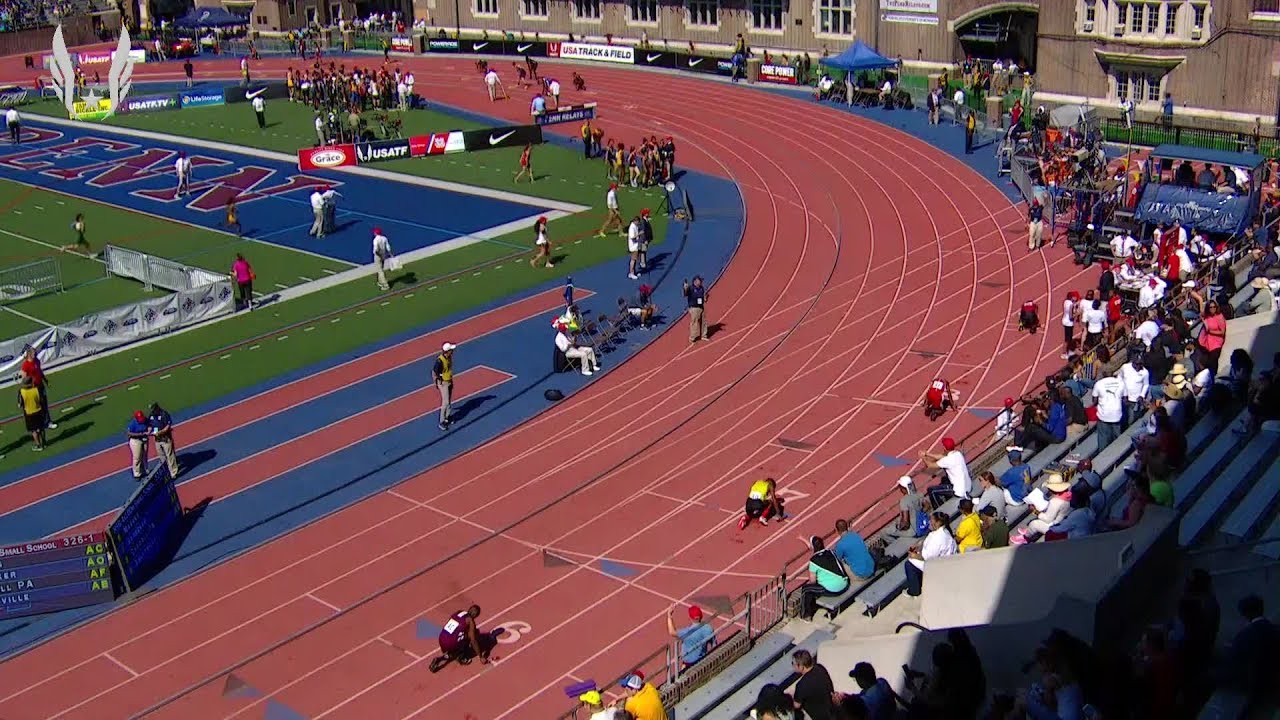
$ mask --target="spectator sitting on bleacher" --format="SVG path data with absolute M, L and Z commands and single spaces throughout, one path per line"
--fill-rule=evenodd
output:
M 1089 493 L 1085 492 L 1078 493 L 1073 491 L 1070 495 L 1069 504 L 1070 510 L 1064 518 L 1049 528 L 1045 535 L 1046 541 L 1062 539 L 1074 539 L 1090 535 L 1094 532 L 1096 518 L 1090 504 Z
M 866 720 L 893 720 L 897 713 L 897 707 L 901 700 L 886 679 L 879 677 L 871 663 L 859 662 L 849 673 L 849 677 L 854 680 L 860 689 L 858 696 L 864 706 Z M 845 709 L 845 693 L 837 693 L 837 702 Z
M 1008 547 L 1010 538 L 1010 531 L 1006 521 L 993 506 L 986 506 L 979 513 L 982 526 L 982 535 L 984 548 L 989 549 Z
M 942 470 L 944 474 L 939 484 L 929 487 L 926 492 L 932 508 L 936 510 L 952 495 L 959 498 L 970 497 L 974 492 L 966 458 L 958 448 L 955 440 L 949 437 L 945 437 L 940 441 L 946 453 L 938 454 L 921 451 L 920 456 L 930 470 Z
M 1242 348 L 1236 348 L 1232 353 L 1229 360 L 1229 369 L 1227 375 L 1221 380 L 1227 385 L 1235 399 L 1239 402 L 1245 402 L 1249 398 L 1254 366 L 1252 359 L 1248 352 Z
M 1047 643 L 1036 651 L 1035 665 L 1040 669 L 1040 676 L 1017 701 L 1009 717 L 1014 718 L 1026 717 L 1041 720 L 1053 718 L 1064 720 L 1078 720 L 1084 717 L 1085 700 L 1083 690 L 1072 665 L 1060 650 Z
M 876 563 L 865 541 L 859 533 L 850 529 L 848 522 L 844 519 L 836 520 L 835 527 L 838 537 L 832 551 L 854 577 L 860 580 L 867 580 L 875 574 Z
M 801 649 L 794 652 L 792 666 L 800 676 L 796 683 L 794 692 L 796 709 L 803 711 L 804 716 L 811 720 L 835 720 L 837 716 L 834 701 L 834 685 L 829 673 L 823 665 L 818 664 L 810 651 Z
M 619 720 L 618 715 L 618 709 L 614 707 L 605 707 L 601 693 L 595 690 L 591 690 L 579 696 L 578 700 L 582 702 L 584 711 L 588 714 L 588 720 Z
M 668 611 L 666 620 L 669 637 L 680 641 L 680 657 L 684 668 L 689 668 L 704 658 L 715 644 L 715 631 L 708 623 L 704 622 L 704 613 L 698 605 L 690 605 L 687 612 L 691 623 L 685 627 L 677 629 L 674 622 L 675 607 Z
M 972 718 L 974 713 L 965 714 L 968 705 L 965 701 L 971 691 L 964 685 L 964 675 L 960 670 L 955 648 L 947 641 L 934 646 L 931 654 L 932 668 L 928 675 L 912 668 L 904 667 L 907 688 L 911 697 L 907 716 L 914 718 Z
M 971 499 L 965 498 L 960 501 L 959 506 L 961 518 L 955 532 L 955 538 L 959 552 L 964 553 L 983 549 L 981 522 Z
M 1066 407 L 1056 398 L 1051 401 L 1041 396 L 1025 407 L 1021 425 L 1015 433 L 1015 445 L 1007 449 L 1022 449 L 1027 448 L 1039 450 L 1057 443 L 1063 442 L 1066 438 L 1068 420 Z
M 1268 279 L 1280 279 L 1280 245 L 1269 248 L 1260 244 L 1254 246 L 1251 250 L 1252 263 L 1247 277 L 1251 280 L 1258 277 L 1264 277 Z
M 1073 498 L 1076 494 L 1088 495 L 1090 507 L 1093 511 L 1096 518 L 1101 518 L 1106 510 L 1106 501 L 1105 494 L 1102 490 L 1103 479 L 1093 468 L 1091 458 L 1083 458 L 1076 466 L 1076 480 L 1072 489 Z
M 795 712 L 795 701 L 778 685 L 771 682 L 761 687 L 754 705 L 750 712 L 750 717 L 756 720 L 793 720 Z
M 1237 434 L 1252 434 L 1258 431 L 1265 422 L 1280 420 L 1280 352 L 1273 360 L 1276 364 L 1269 372 L 1261 373 L 1250 391 L 1248 399 L 1248 415 L 1242 428 L 1237 428 Z
M 921 518 L 924 514 L 924 498 L 916 491 L 914 483 L 910 476 L 903 476 L 898 479 L 896 485 L 901 494 L 898 503 L 898 514 L 891 532 L 898 537 L 916 537 L 923 536 L 926 530 L 927 521 L 922 522 Z
M 1262 599 L 1254 594 L 1239 600 L 1238 609 L 1246 624 L 1235 636 L 1229 644 L 1227 654 L 1230 665 L 1230 675 L 1223 680 L 1248 693 L 1253 707 L 1259 709 L 1264 706 L 1264 701 L 1276 695 L 1277 647 L 1280 647 L 1280 629 L 1265 616 L 1265 607 Z M 1247 710 L 1240 716 L 1249 717 Z
M 930 530 L 921 544 L 912 547 L 908 552 L 908 561 L 903 565 L 907 580 L 906 593 L 910 596 L 916 597 L 922 593 L 923 575 L 927 561 L 938 558 L 957 554 L 957 545 L 948 527 L 949 519 L 948 514 L 941 512 L 933 512 L 930 516 Z
M 1006 397 L 1003 402 L 1002 410 L 997 414 L 995 422 L 995 434 L 991 442 L 994 445 L 1004 442 L 1011 437 L 1014 431 L 1015 421 L 1017 416 L 1014 410 L 1014 399 L 1011 397 Z
M 975 512 L 980 512 L 987 507 L 995 507 L 999 516 L 1004 518 L 1006 509 L 1005 491 L 994 474 L 989 471 L 985 471 L 979 475 L 979 484 L 981 493 L 975 504 Z
M 636 720 L 668 720 L 660 693 L 652 683 L 647 682 L 643 673 L 637 670 L 622 680 L 621 685 L 624 695 L 614 706 L 620 706 Z
M 1025 544 L 1044 534 L 1052 527 L 1064 519 L 1071 510 L 1069 502 L 1071 486 L 1059 472 L 1050 472 L 1043 486 L 1029 493 L 1026 500 L 1037 512 L 1037 516 L 1025 528 L 1019 528 L 1010 541 L 1014 544 Z
M 1122 530 L 1134 527 L 1141 521 L 1146 508 L 1155 503 L 1150 492 L 1149 481 L 1145 475 L 1132 478 L 1128 486 L 1127 500 L 1122 517 L 1117 519 L 1102 519 L 1098 524 L 1099 530 Z
M 810 539 L 799 538 L 812 552 L 808 565 L 809 581 L 800 588 L 800 618 L 811 622 L 817 609 L 817 599 L 822 596 L 839 595 L 849 588 L 849 574 L 837 556 L 830 550 L 826 548 L 823 539 L 814 535 Z
M 1242 314 L 1248 314 L 1272 312 L 1277 308 L 1276 295 L 1267 278 L 1263 277 L 1256 277 L 1251 282 L 1251 286 L 1255 291 L 1248 306 Z
M 1015 449 L 1009 451 L 1008 456 L 1010 467 L 1003 472 L 999 483 L 1004 489 L 1004 498 L 1007 506 L 1020 506 L 1024 504 L 1027 494 L 1031 491 L 1032 483 L 1031 468 L 1023 463 L 1022 451 Z
M 1067 423 L 1066 430 L 1066 437 L 1077 437 L 1087 429 L 1089 421 L 1083 404 L 1077 396 L 1065 384 L 1057 387 L 1058 401 L 1065 409 Z

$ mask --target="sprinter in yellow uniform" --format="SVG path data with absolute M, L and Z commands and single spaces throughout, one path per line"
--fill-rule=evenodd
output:
M 745 506 L 745 513 L 738 525 L 739 530 L 743 529 L 754 520 L 758 520 L 761 525 L 767 525 L 770 518 L 786 519 L 782 499 L 776 494 L 776 481 L 772 478 L 765 478 L 752 484 Z

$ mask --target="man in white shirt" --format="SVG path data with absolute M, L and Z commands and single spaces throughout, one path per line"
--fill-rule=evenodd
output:
M 414 91 L 415 78 L 413 72 L 407 72 L 404 78 L 404 82 L 407 90 L 407 94 L 411 100 Z
M 484 74 L 484 79 L 489 97 L 492 103 L 497 101 L 500 84 L 500 80 L 496 70 L 490 69 Z
M 1159 336 L 1161 329 L 1160 325 L 1153 316 L 1149 314 L 1145 314 L 1143 320 L 1134 331 L 1134 337 L 1142 342 L 1148 351 L 1151 349 L 1156 338 Z
M 326 124 L 321 113 L 317 112 L 315 115 L 314 125 L 319 144 L 319 145 L 323 146 L 328 144 L 328 139 L 326 131 Z
M 16 108 L 10 107 L 5 113 L 6 122 L 12 144 L 18 144 L 21 139 L 21 118 L 19 113 Z
M 568 358 L 580 360 L 582 375 L 591 376 L 599 367 L 594 348 L 587 346 L 579 346 L 569 337 L 567 324 L 559 323 L 557 327 L 557 334 L 555 340 L 556 347 Z
M 252 106 L 255 113 L 258 125 L 260 129 L 266 129 L 265 112 L 265 101 L 261 94 L 252 99 Z
M 965 94 L 963 90 L 958 88 L 952 97 L 954 108 L 953 121 L 953 125 L 957 125 L 960 123 L 960 119 L 965 102 Z
M 892 82 L 887 78 L 881 88 L 879 100 L 882 105 L 888 106 L 888 100 L 891 96 L 892 92 Z
M 319 238 L 324 237 L 325 200 L 321 189 L 317 188 L 309 197 L 310 205 L 313 211 L 313 223 L 309 231 L 309 235 Z
M 606 195 L 607 218 L 598 233 L 597 237 L 605 237 L 609 231 L 616 227 L 621 234 L 625 225 L 620 215 L 619 205 L 617 195 L 617 183 L 611 183 Z
M 1121 261 L 1132 256 L 1138 245 L 1138 241 L 1127 232 L 1122 232 L 1112 237 L 1110 244 L 1113 256 L 1117 262 Z
M 1127 422 L 1132 423 L 1141 415 L 1150 391 L 1150 372 L 1145 368 L 1143 358 L 1139 355 L 1135 355 L 1129 362 L 1122 365 L 1117 375 L 1123 384 Z
M 408 109 L 408 86 L 401 78 L 397 83 L 396 87 L 399 107 L 402 112 Z
M 930 470 L 943 470 L 946 478 L 939 485 L 931 487 L 926 491 L 934 510 L 940 507 L 948 495 L 963 498 L 973 497 L 973 484 L 966 460 L 962 452 L 958 450 L 955 440 L 949 437 L 944 437 L 941 442 L 946 453 L 940 454 L 921 452 L 920 456 Z
M 1086 329 L 1085 344 L 1086 350 L 1092 348 L 1101 341 L 1107 325 L 1107 312 L 1101 300 L 1086 300 L 1082 316 L 1082 321 Z
M 1100 450 L 1118 438 L 1123 426 L 1124 414 L 1124 383 L 1118 377 L 1108 376 L 1097 380 L 1091 392 L 1095 407 L 1098 421 L 1096 426 L 1097 448 Z
M 547 83 L 547 90 L 553 101 L 553 109 L 559 109 L 559 105 L 561 89 L 560 83 L 555 79 L 550 79 Z
M 1148 309 L 1153 307 L 1163 299 L 1165 295 L 1166 284 L 1158 277 L 1153 276 L 1148 279 L 1148 283 L 1139 289 L 1138 309 L 1143 310 Z
M 388 239 L 380 227 L 375 227 L 373 231 L 372 250 L 373 260 L 377 273 L 377 284 L 380 290 L 386 291 L 390 289 L 385 272 L 386 264 L 391 260 L 393 253 Z
M 1118 278 L 1122 286 L 1132 287 L 1142 279 L 1142 271 L 1137 267 L 1135 258 L 1131 254 L 1118 269 Z
M 637 214 L 630 223 L 627 230 L 627 235 L 629 259 L 629 271 L 628 278 L 634 280 L 639 278 L 637 273 L 641 246 L 641 229 L 639 216 Z
M 187 152 L 179 152 L 178 157 L 175 161 L 174 166 L 177 185 L 174 195 L 174 199 L 190 193 L 189 186 L 191 171 L 191 162 L 186 153 Z

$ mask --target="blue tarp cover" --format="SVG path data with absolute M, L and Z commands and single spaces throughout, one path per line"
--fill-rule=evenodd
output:
M 180 28 L 215 28 L 235 26 L 248 24 L 248 19 L 220 7 L 196 7 L 174 22 Z
M 888 59 L 881 55 L 861 41 L 857 41 L 839 55 L 821 60 L 821 64 L 830 67 L 847 71 L 858 71 L 890 68 L 895 66 L 896 62 Z
M 1243 231 L 1250 220 L 1255 199 L 1247 195 L 1229 195 L 1192 188 L 1163 184 L 1157 185 L 1153 184 L 1146 187 L 1136 209 L 1135 219 L 1143 223 L 1175 222 L 1211 233 L 1235 234 Z
M 1251 170 L 1256 168 L 1265 162 L 1265 158 L 1261 155 L 1231 151 L 1215 150 L 1183 145 L 1164 144 L 1155 148 L 1150 155 L 1154 158 L 1165 158 L 1245 168 Z

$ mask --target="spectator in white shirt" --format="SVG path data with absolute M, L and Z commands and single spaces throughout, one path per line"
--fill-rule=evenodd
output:
M 1127 232 L 1123 232 L 1112 237 L 1110 245 L 1114 259 L 1118 262 L 1124 259 L 1132 256 L 1138 245 L 1138 241 Z
M 189 184 L 191 172 L 191 161 L 185 152 L 180 152 L 174 166 L 177 185 L 174 196 L 175 199 L 183 195 L 189 194 Z
M 921 545 L 911 548 L 908 553 L 908 561 L 904 566 L 907 579 L 906 593 L 911 596 L 918 596 L 922 593 L 923 574 L 926 562 L 938 558 L 955 555 L 959 549 L 948 527 L 948 516 L 941 512 L 934 512 L 930 517 L 930 530 Z
M 587 346 L 579 346 L 569 337 L 567 324 L 559 323 L 557 327 L 557 335 L 555 339 L 556 346 L 567 358 L 580 360 L 582 375 L 591 376 L 599 367 L 594 348 Z
M 1143 343 L 1146 349 L 1150 350 L 1161 331 L 1161 327 L 1152 314 L 1148 312 L 1142 314 L 1144 319 L 1134 331 L 1134 337 Z
M 16 108 L 10 107 L 5 114 L 7 126 L 12 144 L 18 144 L 21 140 L 21 116 Z
M 1101 342 L 1107 325 L 1107 315 L 1105 307 L 1102 301 L 1098 299 L 1086 302 L 1086 308 L 1082 314 L 1082 320 L 1085 325 L 1086 332 L 1084 346 L 1086 350 L 1092 348 Z
M 325 123 L 321 113 L 317 112 L 315 116 L 314 125 L 317 137 L 320 145 L 323 146 L 328 144 L 328 140 L 327 136 Z
M 1124 415 L 1124 407 L 1123 403 L 1125 387 L 1123 381 L 1117 377 L 1109 376 L 1097 380 L 1090 393 L 1094 401 L 1097 418 L 1096 434 L 1097 440 L 1097 448 L 1100 450 L 1118 438 L 1123 427 Z
M 1145 368 L 1143 359 L 1140 354 L 1135 354 L 1129 362 L 1122 365 L 1117 375 L 1124 385 L 1124 395 L 1126 410 L 1126 421 L 1131 424 L 1141 415 L 1150 391 L 1150 378 L 1149 371 Z
M 958 450 L 955 440 L 946 436 L 941 441 L 945 454 L 921 452 L 920 456 L 930 470 L 942 470 L 946 474 L 940 484 L 929 488 L 926 493 L 934 510 L 940 507 L 950 495 L 960 498 L 973 497 L 973 484 L 966 460 L 962 452 Z
M 960 119 L 965 103 L 965 94 L 963 89 L 958 88 L 955 92 L 952 99 L 954 107 L 953 110 L 953 125 L 957 125 L 960 123 Z
M 1154 276 L 1149 278 L 1147 284 L 1139 290 L 1138 309 L 1147 309 L 1153 307 L 1163 299 L 1165 295 L 1166 285 L 1160 278 Z
M 888 106 L 888 101 L 892 94 L 892 83 L 887 78 L 881 88 L 879 100 L 882 105 Z
M 1016 418 L 1016 414 L 1014 410 L 1014 399 L 1011 397 L 1005 397 L 1003 404 L 1003 409 L 997 414 L 995 425 L 995 434 L 994 443 L 1003 442 L 1012 436 Z
M 309 200 L 313 213 L 314 221 L 309 231 L 309 235 L 319 238 L 324 236 L 325 200 L 322 192 L 322 188 L 317 188 L 310 196 Z
M 1141 270 L 1137 267 L 1135 259 L 1131 254 L 1120 267 L 1118 271 L 1119 280 L 1123 285 L 1132 286 L 1141 280 L 1142 276 Z
M 634 280 L 639 278 L 637 272 L 639 264 L 641 245 L 641 228 L 639 215 L 636 215 L 628 226 L 627 235 L 629 259 L 629 269 L 628 278 Z

